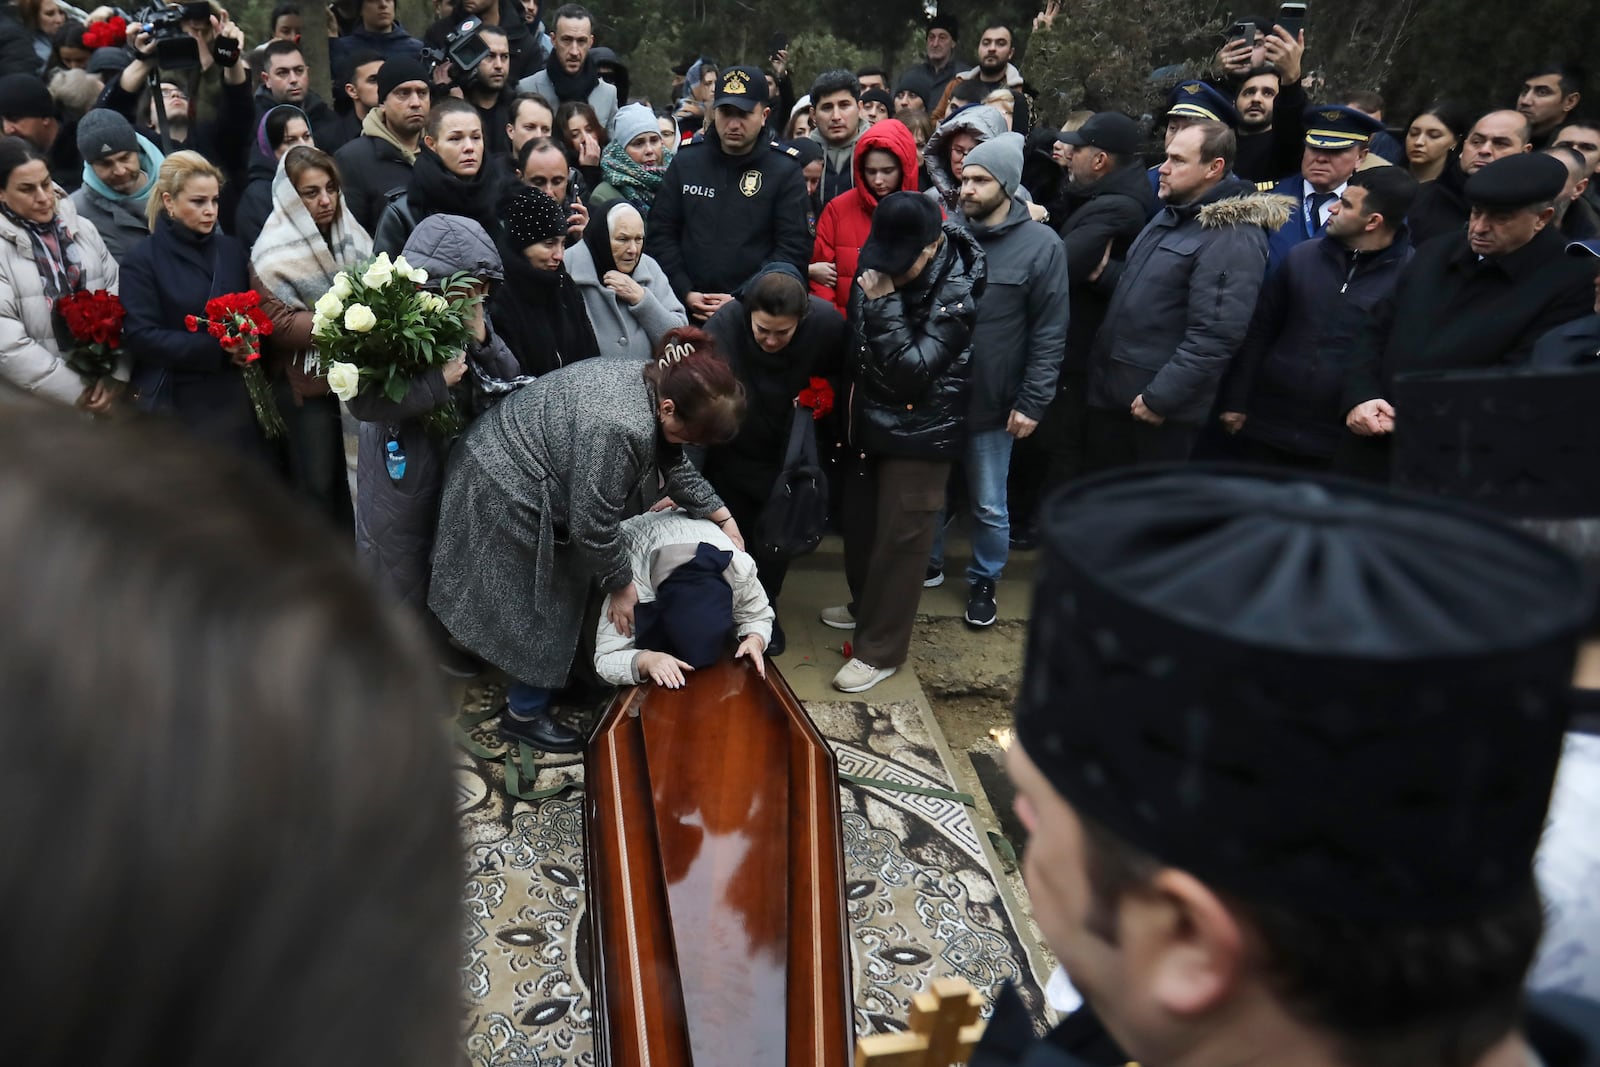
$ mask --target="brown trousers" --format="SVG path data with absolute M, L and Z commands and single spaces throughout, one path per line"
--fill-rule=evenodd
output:
M 931 547 L 945 499 L 950 462 L 891 458 L 857 459 L 854 469 L 846 473 L 841 520 L 844 538 L 846 572 L 857 624 L 852 643 L 855 657 L 875 667 L 899 667 L 906 661 Z

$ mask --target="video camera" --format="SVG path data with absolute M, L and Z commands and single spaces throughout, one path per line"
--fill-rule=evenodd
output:
M 137 25 L 149 33 L 155 45 L 155 62 L 159 68 L 169 70 L 191 69 L 200 65 L 199 43 L 184 30 L 184 23 L 189 21 L 208 22 L 214 13 L 208 0 L 189 0 L 177 6 L 153 4 L 142 9 L 129 18 L 130 26 Z M 218 54 L 219 61 L 226 58 Z M 222 44 L 219 38 L 218 50 Z
M 478 64 L 488 55 L 490 48 L 483 40 L 481 31 L 483 26 L 482 19 L 470 17 L 461 22 L 454 31 L 448 35 L 442 48 L 423 48 L 420 55 L 421 62 L 428 68 L 430 75 L 442 63 L 449 62 L 452 67 L 452 82 L 463 89 L 476 77 Z

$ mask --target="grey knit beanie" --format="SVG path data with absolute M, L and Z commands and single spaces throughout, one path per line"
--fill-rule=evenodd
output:
M 1002 187 L 1008 196 L 1015 196 L 1020 184 L 1024 158 L 1024 138 L 1016 132 L 1006 132 L 991 138 L 973 148 L 963 159 L 963 169 L 978 165 L 989 173 Z

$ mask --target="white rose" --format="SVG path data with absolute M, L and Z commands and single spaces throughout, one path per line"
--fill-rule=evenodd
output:
M 365 305 L 359 304 L 353 304 L 345 311 L 344 322 L 345 328 L 355 333 L 367 333 L 376 325 L 377 319 L 373 311 Z
M 376 289 L 382 289 L 390 283 L 394 276 L 393 265 L 388 261 L 387 256 L 383 255 L 369 267 L 361 279 L 363 284 L 369 288 Z
M 439 295 L 432 293 L 422 293 L 419 298 L 419 303 L 424 310 L 432 314 L 438 314 L 448 309 L 448 302 Z
M 326 376 L 331 390 L 340 400 L 348 402 L 356 396 L 359 388 L 359 370 L 353 364 L 335 361 L 330 365 Z
M 420 285 L 426 283 L 428 276 L 425 270 L 411 266 L 403 255 L 394 260 L 393 269 L 395 275 Z
M 344 271 L 340 271 L 335 278 L 333 286 L 330 291 L 341 303 L 353 294 L 353 284 L 348 273 Z
M 342 299 L 335 292 L 330 291 L 317 300 L 314 307 L 316 313 L 325 319 L 336 319 L 341 315 L 344 309 Z
M 322 316 L 319 311 L 313 314 L 312 327 L 312 334 L 319 337 L 328 335 L 334 322 Z

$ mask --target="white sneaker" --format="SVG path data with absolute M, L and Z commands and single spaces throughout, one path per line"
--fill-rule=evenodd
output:
M 852 657 L 839 671 L 833 680 L 833 686 L 844 693 L 855 693 L 864 691 L 895 674 L 898 668 L 878 668 Z
M 842 605 L 823 609 L 820 613 L 820 621 L 832 628 L 843 630 L 852 630 L 856 628 L 856 621 L 848 605 Z

